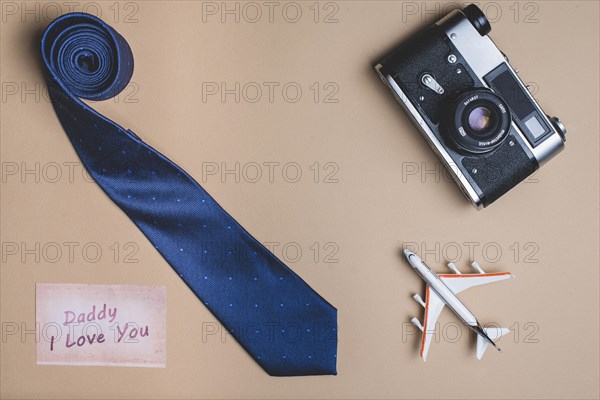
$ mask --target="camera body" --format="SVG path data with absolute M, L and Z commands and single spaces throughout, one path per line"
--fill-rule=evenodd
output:
M 564 148 L 566 130 L 557 118 L 546 116 L 503 54 L 487 35 L 491 30 L 490 23 L 478 7 L 470 5 L 463 10 L 455 10 L 405 42 L 375 67 L 382 80 L 392 91 L 467 197 L 477 208 L 486 207 L 527 177 Z

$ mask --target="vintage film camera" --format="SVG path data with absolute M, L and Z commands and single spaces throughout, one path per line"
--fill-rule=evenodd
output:
M 564 148 L 566 130 L 558 118 L 546 116 L 503 54 L 487 35 L 492 30 L 489 21 L 478 7 L 472 4 L 461 10 L 456 10 L 408 40 L 374 68 L 412 118 L 426 139 L 468 198 L 477 208 L 486 207 L 527 177 Z

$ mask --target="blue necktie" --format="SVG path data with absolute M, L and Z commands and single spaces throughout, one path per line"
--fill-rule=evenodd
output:
M 270 375 L 281 376 L 336 374 L 337 324 L 337 310 L 256 240 L 210 197 L 204 189 L 182 169 L 144 142 L 131 131 L 123 128 L 86 105 L 80 98 L 97 101 L 111 98 L 125 88 L 133 74 L 133 56 L 125 39 L 101 20 L 88 14 L 72 13 L 57 18 L 45 30 L 41 43 L 44 68 L 55 112 L 83 164 L 97 183 L 147 237 L 175 271 L 245 349 Z

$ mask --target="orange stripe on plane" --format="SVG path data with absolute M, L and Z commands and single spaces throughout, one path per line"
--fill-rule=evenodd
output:
M 487 277 L 500 276 L 511 275 L 511 272 L 502 272 L 498 273 L 488 273 L 480 274 L 476 273 L 472 274 L 439 274 L 438 276 L 441 278 L 461 278 L 482 277 Z
M 428 312 L 429 304 L 429 295 L 430 289 L 429 285 L 426 285 L 425 302 L 426 303 L 425 308 L 424 321 L 423 326 L 422 339 L 420 355 L 422 359 L 423 356 L 424 348 L 427 331 Z

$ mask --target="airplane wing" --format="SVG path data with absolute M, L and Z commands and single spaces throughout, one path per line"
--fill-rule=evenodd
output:
M 442 281 L 456 294 L 473 287 L 508 279 L 515 277 L 509 272 L 502 272 L 500 273 L 488 273 L 466 274 L 440 274 L 439 276 Z
M 425 362 L 427 355 L 432 340 L 435 335 L 435 328 L 437 320 L 441 312 L 445 305 L 444 301 L 427 285 L 425 297 L 425 313 L 423 321 L 421 347 L 420 355 Z

